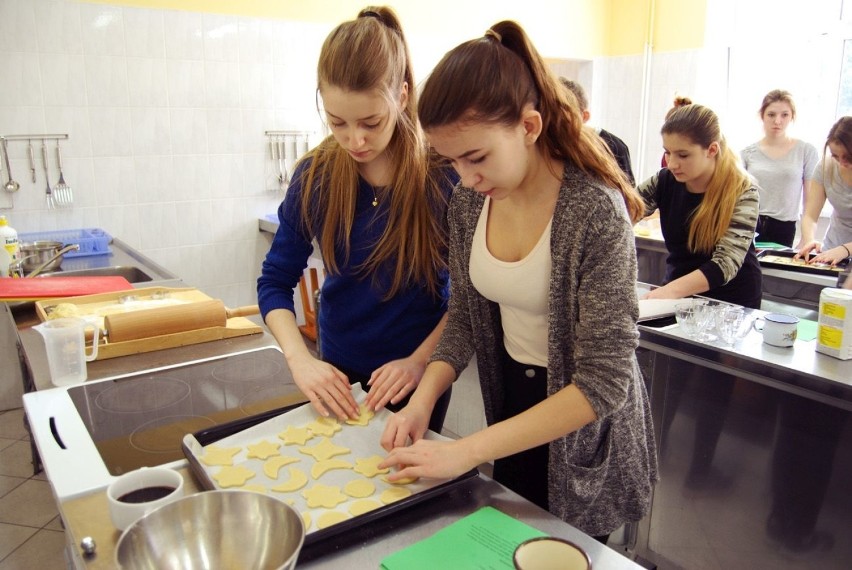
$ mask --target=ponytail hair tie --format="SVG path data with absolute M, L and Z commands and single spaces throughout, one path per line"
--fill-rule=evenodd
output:
M 369 17 L 374 18 L 380 21 L 381 22 L 383 22 L 382 18 L 380 14 L 372 10 L 365 10 L 360 13 L 359 17 Z
M 489 28 L 485 33 L 485 38 L 490 37 L 496 40 L 498 44 L 499 43 L 502 44 L 502 38 L 501 34 L 500 34 L 494 30 Z

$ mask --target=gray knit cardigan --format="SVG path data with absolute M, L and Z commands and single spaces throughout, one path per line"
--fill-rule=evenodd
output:
M 548 344 L 548 392 L 549 396 L 573 382 L 590 402 L 598 420 L 549 444 L 549 511 L 590 535 L 605 535 L 628 521 L 637 521 L 648 513 L 658 470 L 649 401 L 634 352 L 638 345 L 635 247 L 632 227 L 620 193 L 599 183 L 572 165 L 566 165 L 552 224 L 551 237 L 552 274 L 550 278 Z M 447 362 L 458 374 L 467 366 L 475 351 L 488 425 L 495 422 L 505 399 L 499 353 L 503 338 L 498 305 L 482 297 L 472 285 L 468 271 L 473 235 L 485 198 L 459 185 L 454 191 L 449 208 L 451 292 L 448 323 L 432 359 Z

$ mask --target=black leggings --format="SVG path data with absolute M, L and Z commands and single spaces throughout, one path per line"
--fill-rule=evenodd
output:
M 757 236 L 756 241 L 777 243 L 792 248 L 795 237 L 796 229 L 796 222 L 778 220 L 768 216 L 759 215 L 756 228 Z
M 451 385 L 441 396 L 436 403 L 430 418 L 429 429 L 432 431 L 440 434 L 442 429 L 450 401 L 452 390 Z M 369 392 L 370 387 L 367 384 L 371 376 L 362 374 L 334 363 L 329 362 L 348 377 L 350 384 L 360 383 L 365 392 Z M 407 405 L 410 399 L 411 392 L 405 398 L 396 404 L 387 403 L 386 408 L 394 412 L 399 411 Z

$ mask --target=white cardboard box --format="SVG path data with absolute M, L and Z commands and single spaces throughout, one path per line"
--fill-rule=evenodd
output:
M 852 359 L 852 290 L 833 288 L 824 288 L 820 295 L 817 342 L 816 351 L 844 360 Z

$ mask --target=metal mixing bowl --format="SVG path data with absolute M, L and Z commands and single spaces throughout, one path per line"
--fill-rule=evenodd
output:
M 61 242 L 55 241 L 35 241 L 33 242 L 25 242 L 19 244 L 19 257 L 23 259 L 23 268 L 26 274 L 40 266 L 46 262 L 51 261 L 41 272 L 48 272 L 59 268 L 63 260 L 63 255 L 58 255 L 65 245 Z
M 171 569 L 273 569 L 290 570 L 294 567 L 305 536 L 305 531 L 301 516 L 291 507 L 275 497 L 250 491 L 229 490 L 206 491 L 188 496 L 157 508 L 135 522 L 122 533 L 116 548 L 116 560 L 120 568 L 129 570 L 146 569 L 166 570 Z

